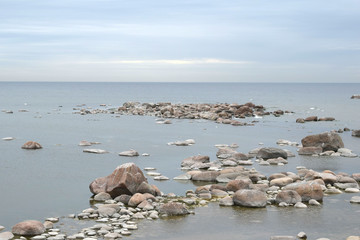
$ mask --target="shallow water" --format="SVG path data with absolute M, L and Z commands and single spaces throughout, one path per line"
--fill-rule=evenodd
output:
M 16 137 L 14 141 L 0 141 L 0 191 L 0 224 L 8 229 L 17 222 L 27 219 L 42 219 L 52 216 L 66 216 L 71 213 L 77 213 L 89 206 L 89 183 L 96 178 L 110 174 L 117 166 L 129 161 L 135 162 L 139 167 L 156 167 L 158 171 L 170 178 L 181 175 L 180 164 L 184 158 L 198 154 L 208 155 L 215 161 L 216 143 L 239 144 L 238 152 L 247 152 L 259 146 L 276 146 L 276 140 L 283 139 L 299 142 L 307 135 L 347 127 L 360 130 L 359 100 L 350 100 L 350 95 L 360 92 L 360 84 L 178 84 L 82 83 L 0 83 L 0 109 L 14 110 L 13 114 L 0 113 L 1 137 Z M 343 239 L 347 236 L 359 234 L 358 221 L 360 206 L 348 203 L 353 194 L 342 194 L 325 198 L 322 206 L 305 209 L 281 208 L 269 206 L 265 209 L 222 208 L 215 204 L 194 210 L 197 214 L 174 220 L 141 221 L 139 228 L 130 238 L 135 239 L 168 239 L 170 234 L 172 239 L 198 238 L 203 239 L 232 239 L 236 236 L 242 239 L 267 239 L 272 235 L 294 235 L 303 230 L 312 238 L 323 236 L 332 239 Z M 282 109 L 295 111 L 295 114 L 287 115 L 278 118 L 270 116 L 258 119 L 249 118 L 243 121 L 259 120 L 254 126 L 237 127 L 206 121 L 172 119 L 172 125 L 157 125 L 154 117 L 122 116 L 107 114 L 81 116 L 72 113 L 75 106 L 84 103 L 88 106 L 99 108 L 99 104 L 106 103 L 116 107 L 129 100 L 144 102 L 231 102 L 244 103 L 250 101 L 263 105 L 270 110 Z M 337 172 L 355 173 L 360 171 L 360 158 L 326 157 L 318 158 L 297 156 L 284 166 L 259 166 L 256 162 L 252 167 L 267 175 L 277 172 L 288 171 L 296 172 L 296 166 L 301 165 L 319 171 L 327 169 Z M 173 192 L 182 196 L 187 189 L 197 188 L 192 182 L 178 182 L 173 180 L 161 182 L 154 181 L 149 176 L 149 181 L 166 193 Z M 110 152 L 102 155 L 84 153 L 78 143 L 83 139 L 102 143 L 93 147 L 104 149 Z M 336 117 L 337 121 L 300 124 L 295 123 L 296 118 L 311 115 Z M 341 133 L 345 147 L 360 155 L 360 139 L 352 137 L 350 132 Z M 141 153 L 149 153 L 150 157 L 122 158 L 117 153 L 131 148 L 135 149 Z M 40 142 L 44 148 L 37 151 L 27 151 L 20 148 L 28 139 Z M 167 142 L 195 138 L 196 145 L 185 147 L 168 146 Z M 30 112 L 20 113 L 18 109 L 28 109 Z M 286 146 L 290 150 L 295 153 L 297 148 Z

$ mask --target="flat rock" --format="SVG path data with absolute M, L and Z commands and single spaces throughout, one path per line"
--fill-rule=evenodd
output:
M 156 176 L 155 175 L 154 180 L 160 181 L 164 181 L 169 180 L 169 178 L 165 176 L 161 175 L 160 176 Z
M 271 235 L 270 240 L 296 240 L 296 238 L 292 236 L 272 236 Z
M 209 171 L 207 172 L 200 172 L 193 175 L 192 178 L 193 181 L 200 181 L 215 182 L 217 177 L 221 174 L 219 172 Z
M 80 141 L 78 145 L 81 146 L 89 146 L 93 145 L 89 142 L 85 140 L 81 140 L 83 141 Z
M 89 153 L 100 154 L 108 153 L 108 151 L 101 149 L 83 149 L 83 152 Z
M 173 178 L 175 180 L 190 180 L 192 176 L 190 174 L 184 173 L 186 174 L 183 174 Z
M 360 204 L 360 196 L 353 196 L 350 200 L 351 203 L 356 203 Z
M 127 150 L 129 151 L 124 151 L 119 153 L 119 156 L 134 157 L 139 156 L 139 153 L 137 151 L 133 150 Z
M 5 141 L 10 141 L 16 139 L 13 137 L 5 137 L 1 139 Z

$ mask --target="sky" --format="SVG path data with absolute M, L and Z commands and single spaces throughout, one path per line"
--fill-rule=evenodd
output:
M 176 0 L 0 0 L 0 81 L 80 81 L 113 82 L 354 82 L 360 82 L 360 0 L 354 0 Z

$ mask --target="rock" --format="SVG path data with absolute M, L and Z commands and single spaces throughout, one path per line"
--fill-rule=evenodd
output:
M 296 240 L 296 238 L 292 236 L 272 236 L 271 235 L 270 240 Z
M 317 155 L 321 153 L 322 153 L 323 150 L 322 147 L 303 147 L 299 149 L 298 152 L 299 155 Z
M 252 184 L 251 180 L 249 178 L 245 179 L 240 179 L 232 180 L 227 183 L 226 188 L 227 191 L 231 191 L 235 192 L 242 189 L 248 189 L 250 188 L 250 184 Z
M 323 152 L 325 151 L 329 151 L 331 150 L 336 152 L 339 148 L 344 148 L 344 144 L 341 138 L 337 133 L 331 132 L 329 132 L 324 133 L 315 135 L 310 135 L 306 137 L 301 140 L 303 147 L 321 147 Z
M 33 150 L 37 149 L 41 149 L 43 147 L 38 143 L 33 141 L 29 141 L 27 142 L 20 148 L 25 149 L 29 149 Z
M 161 175 L 160 176 L 156 176 L 155 175 L 154 180 L 161 181 L 169 180 L 169 178 L 165 176 Z
M 146 199 L 144 195 L 140 193 L 137 193 L 133 195 L 130 199 L 128 203 L 129 206 L 135 207 L 137 206 Z
M 276 186 L 283 187 L 293 182 L 293 179 L 289 177 L 285 176 L 287 177 L 277 178 L 270 181 L 270 186 Z
M 7 141 L 11 141 L 15 139 L 14 137 L 5 137 L 3 138 L 2 139 L 2 140 Z
M 360 130 L 353 130 L 352 132 L 352 136 L 356 137 L 360 137 Z
M 164 204 L 159 207 L 159 213 L 164 215 L 164 214 L 168 216 L 177 216 L 186 215 L 190 213 L 184 204 L 174 202 L 171 202 Z
M 141 193 L 147 193 L 151 194 L 155 196 L 156 194 L 156 190 L 153 186 L 148 183 L 144 181 L 144 182 L 141 183 L 137 189 L 136 192 Z
M 104 235 L 104 239 L 107 240 L 113 240 L 121 238 L 121 234 L 114 232 L 112 233 L 108 233 Z
M 94 200 L 99 201 L 103 201 L 110 200 L 112 199 L 110 194 L 109 194 L 105 192 L 101 192 L 99 193 L 94 196 Z
M 285 145 L 293 146 L 297 146 L 299 145 L 298 143 L 289 141 L 289 140 L 280 139 L 275 143 L 282 146 Z
M 131 197 L 130 195 L 123 194 L 119 196 L 114 199 L 114 200 L 122 203 L 128 205 L 128 203 Z
M 360 196 L 354 196 L 350 199 L 350 203 L 356 203 L 360 204 Z
M 45 228 L 43 224 L 41 222 L 34 220 L 29 220 L 25 221 L 18 223 L 12 227 L 12 233 L 16 235 L 27 236 L 33 236 L 42 234 L 45 232 Z
M 219 172 L 215 172 L 211 171 L 209 172 L 200 172 L 193 175 L 192 178 L 193 181 L 200 181 L 215 182 L 217 177 L 221 174 Z
M 360 182 L 360 173 L 353 173 L 352 176 L 352 178 L 358 182 Z
M 289 162 L 287 161 L 283 158 L 281 157 L 277 157 L 279 158 L 274 158 L 266 160 L 270 165 L 286 164 Z
M 322 180 L 323 180 L 326 185 L 329 184 L 333 185 L 333 184 L 337 182 L 337 178 L 334 174 L 323 172 L 318 174 Z
M 319 118 L 318 121 L 333 121 L 336 119 L 333 117 L 321 117 L 323 118 Z
M 344 190 L 348 188 L 354 188 L 359 189 L 359 187 L 358 183 L 335 183 L 334 186 L 340 189 L 343 189 Z
M 13 238 L 14 238 L 14 237 L 13 233 L 12 233 L 8 231 L 6 232 L 4 232 L 0 233 L 0 239 L 3 240 L 9 240 Z
M 360 240 L 360 236 L 350 236 L 345 239 L 347 240 Z
M 320 206 L 321 204 L 317 201 L 314 199 L 310 199 L 309 201 L 309 205 Z
M 83 149 L 83 152 L 90 153 L 101 154 L 108 153 L 106 150 L 100 149 Z
M 277 196 L 276 197 L 276 203 L 284 202 L 288 204 L 296 204 L 297 202 L 301 202 L 301 197 L 296 191 L 292 190 L 284 190 L 280 192 L 279 192 Z
M 304 203 L 300 202 L 298 202 L 293 206 L 296 208 L 307 208 L 307 207 Z
M 234 204 L 233 198 L 229 196 L 228 196 L 224 198 L 223 198 L 219 201 L 219 205 L 222 206 L 233 206 Z
M 133 150 L 127 150 L 129 151 L 124 151 L 119 153 L 119 157 L 120 156 L 132 157 L 139 156 L 139 153 L 137 151 Z
M 209 163 L 210 161 L 210 160 L 209 156 L 205 156 L 197 155 L 199 156 L 194 156 L 184 159 L 181 164 L 181 167 L 190 167 L 197 163 Z
M 190 180 L 192 177 L 190 174 L 186 173 L 184 174 L 183 174 L 173 178 L 175 180 Z
M 360 99 L 360 95 L 356 94 L 355 94 L 351 96 L 351 99 Z
M 4 226 L 0 225 L 0 232 L 4 230 L 6 228 Z
M 244 189 L 236 191 L 233 197 L 234 204 L 238 206 L 249 207 L 257 207 L 255 208 L 262 207 L 266 207 L 267 202 L 267 198 L 265 193 L 257 190 L 253 190 Z
M 310 199 L 314 199 L 318 201 L 322 201 L 323 197 L 323 193 L 321 185 L 313 183 L 313 184 L 306 182 L 294 182 L 296 183 L 292 183 L 284 187 L 284 190 L 294 190 L 302 197 L 302 201 L 308 202 Z
M 116 209 L 115 209 L 111 207 L 103 206 L 98 209 L 98 213 L 100 216 L 101 217 L 111 217 L 116 213 Z
M 83 141 L 79 141 L 81 142 L 77 145 L 82 146 L 89 146 L 93 145 L 89 142 L 85 140 L 81 140 Z
M 305 119 L 301 118 L 297 118 L 299 119 L 296 119 L 296 123 L 305 123 Z
M 306 121 L 304 122 L 313 121 L 318 121 L 318 117 L 316 116 L 311 116 L 309 117 L 308 117 L 304 119 Z
M 268 147 L 270 148 L 261 148 L 257 154 L 256 156 L 257 158 L 268 159 L 276 158 L 281 157 L 284 159 L 287 159 L 287 154 L 284 150 L 276 148 L 272 148 Z
M 338 151 L 339 154 L 340 152 L 340 156 L 345 157 L 357 157 L 358 155 L 354 153 L 351 153 L 353 152 L 349 149 L 345 148 L 339 148 Z
M 299 232 L 297 235 L 298 238 L 301 239 L 306 239 L 307 237 L 306 233 L 304 232 Z
M 53 222 L 49 221 L 45 221 L 43 224 L 45 228 L 45 229 L 49 229 L 53 228 L 54 224 Z
M 94 180 L 89 186 L 90 190 L 93 194 L 97 194 L 101 192 L 106 192 L 110 194 L 114 198 L 123 194 L 131 195 L 135 194 L 138 188 L 142 182 L 147 182 L 146 178 L 140 168 L 133 163 L 126 163 L 122 165 L 117 167 L 109 176 L 105 177 L 101 177 Z
M 218 189 L 212 189 L 211 192 L 211 196 L 214 197 L 219 198 L 223 198 L 229 195 L 228 193 L 222 190 Z

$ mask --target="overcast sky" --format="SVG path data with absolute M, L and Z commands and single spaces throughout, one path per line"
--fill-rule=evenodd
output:
M 172 81 L 261 82 L 360 82 L 360 0 L 228 0 L 142 0 L 0 0 L 0 81 Z

